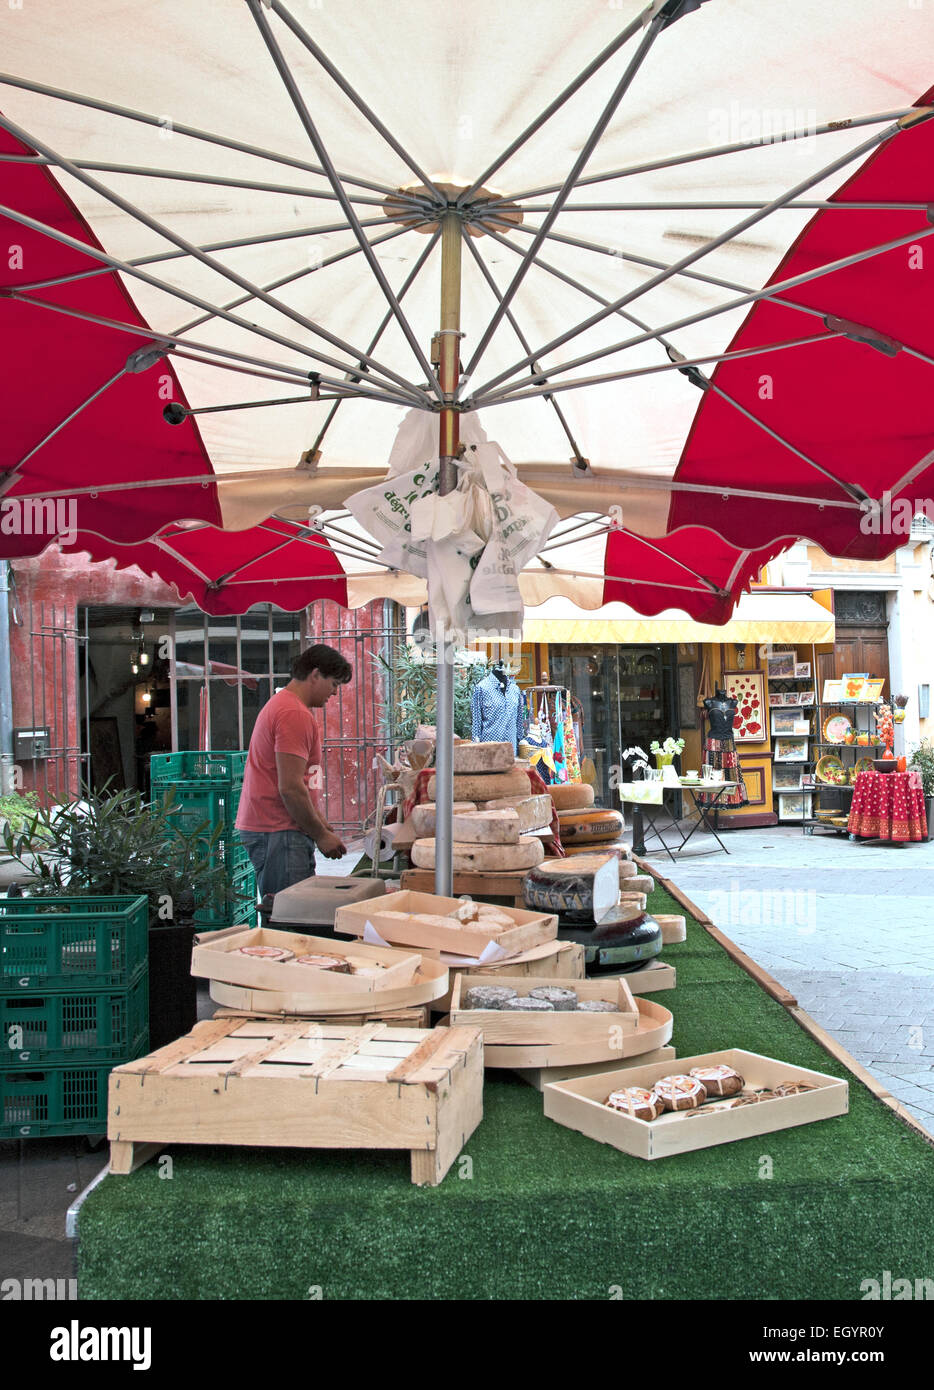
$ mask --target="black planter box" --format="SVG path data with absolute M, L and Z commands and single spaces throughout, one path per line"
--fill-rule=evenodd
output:
M 149 1005 L 150 1049 L 155 1050 L 188 1033 L 197 1021 L 197 980 L 191 974 L 191 960 L 195 927 L 194 923 L 185 925 L 151 927 L 149 931 Z

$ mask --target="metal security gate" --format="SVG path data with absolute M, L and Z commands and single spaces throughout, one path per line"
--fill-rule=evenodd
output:
M 10 644 L 12 700 L 12 769 L 6 770 L 4 790 L 35 791 L 44 806 L 76 797 L 86 774 L 86 748 L 82 748 L 79 664 L 86 650 L 87 632 L 78 630 L 74 607 L 53 601 L 35 601 L 29 590 L 21 601 L 12 587 L 10 597 Z
M 306 645 L 322 642 L 340 651 L 355 669 L 353 679 L 329 702 L 324 711 L 323 768 L 323 798 L 329 822 L 342 832 L 359 833 L 373 814 L 381 780 L 377 755 L 390 758 L 395 745 L 395 713 L 393 655 L 397 646 L 405 640 L 405 609 L 391 601 L 378 600 L 356 610 L 344 610 L 331 601 L 321 600 L 307 609 Z

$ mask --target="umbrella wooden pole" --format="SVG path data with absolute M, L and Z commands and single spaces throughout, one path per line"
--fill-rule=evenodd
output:
M 439 494 L 444 495 L 454 490 L 457 484 L 456 460 L 459 442 L 459 416 L 452 404 L 459 377 L 460 310 L 461 290 L 461 216 L 450 210 L 442 220 L 442 246 L 439 381 L 446 404 L 439 414 Z M 437 683 L 436 700 L 436 753 L 435 892 L 443 897 L 452 894 L 454 687 L 454 645 L 443 631 L 435 630 Z

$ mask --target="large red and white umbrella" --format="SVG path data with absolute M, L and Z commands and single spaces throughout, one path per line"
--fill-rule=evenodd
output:
M 884 556 L 902 540 L 875 517 L 886 500 L 923 501 L 932 486 L 934 328 L 930 216 L 932 7 L 854 0 L 842 7 L 788 0 L 778 9 L 755 0 L 619 0 L 602 7 L 544 0 L 532 8 L 478 0 L 461 21 L 425 0 L 320 7 L 296 0 L 155 0 L 141 13 L 118 0 L 83 0 L 62 43 L 59 11 L 37 0 L 6 19 L 0 97 L 4 417 L 1 540 L 8 554 L 34 543 L 26 502 L 75 504 L 78 530 L 123 543 L 145 541 L 183 520 L 236 529 L 309 515 L 336 550 L 346 499 L 382 478 L 401 417 L 412 409 L 439 415 L 442 492 L 452 484 L 461 417 L 474 411 L 531 488 L 568 521 L 596 514 L 615 528 L 653 539 L 698 526 L 694 569 L 702 574 L 707 547 L 726 543 L 745 555 L 803 535 L 837 554 Z M 537 600 L 559 592 L 590 608 L 604 597 L 586 528 L 536 572 Z

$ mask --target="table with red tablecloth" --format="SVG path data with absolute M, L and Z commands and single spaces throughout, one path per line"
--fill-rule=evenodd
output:
M 927 825 L 921 771 L 914 769 L 906 772 L 881 772 L 870 770 L 860 772 L 856 778 L 848 823 L 848 833 L 861 837 L 903 842 L 926 841 Z

